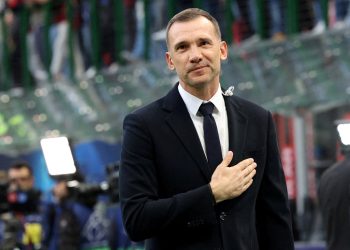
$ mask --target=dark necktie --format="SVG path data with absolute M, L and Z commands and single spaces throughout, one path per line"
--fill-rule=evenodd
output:
M 216 124 L 213 115 L 212 117 L 213 108 L 214 110 L 214 105 L 210 102 L 206 103 L 204 103 L 200 106 L 199 111 L 203 116 L 203 124 L 205 144 L 208 163 L 209 166 L 211 171 L 213 172 L 217 166 L 221 163 L 222 159 L 222 157 L 220 141 Z

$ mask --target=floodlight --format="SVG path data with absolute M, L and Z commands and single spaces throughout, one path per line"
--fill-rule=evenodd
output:
M 339 120 L 341 121 L 337 121 L 337 129 L 341 143 L 345 146 L 350 146 L 350 121 L 346 120 Z
M 51 138 L 43 138 L 40 142 L 49 174 L 53 176 L 64 175 L 72 174 L 76 172 L 76 168 L 71 150 L 68 139 L 67 137 L 55 137 Z
M 350 146 L 350 120 L 349 122 L 339 123 L 337 126 L 337 130 L 342 144 L 346 146 Z

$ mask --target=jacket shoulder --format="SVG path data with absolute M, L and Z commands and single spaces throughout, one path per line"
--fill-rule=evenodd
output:
M 164 97 L 161 98 L 143 106 L 134 110 L 130 113 L 125 116 L 127 117 L 134 116 L 138 117 L 142 117 L 142 118 L 147 120 L 152 118 L 157 117 L 161 114 L 163 102 L 164 102 Z
M 260 105 L 256 103 L 241 97 L 237 96 L 231 96 L 230 98 L 232 103 L 241 111 L 245 114 L 249 116 L 261 116 L 259 115 L 265 116 L 269 114 L 271 112 Z

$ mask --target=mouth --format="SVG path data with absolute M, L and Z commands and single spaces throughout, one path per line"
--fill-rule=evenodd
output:
M 192 68 L 187 72 L 190 72 L 197 71 L 207 67 L 205 64 L 204 66 L 200 66 Z

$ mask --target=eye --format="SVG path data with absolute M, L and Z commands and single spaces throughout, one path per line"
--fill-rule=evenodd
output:
M 201 39 L 198 44 L 200 45 L 198 46 L 207 46 L 212 44 L 212 41 L 209 39 Z
M 186 49 L 187 47 L 187 45 L 183 44 L 181 44 L 176 47 L 176 51 L 182 51 Z

